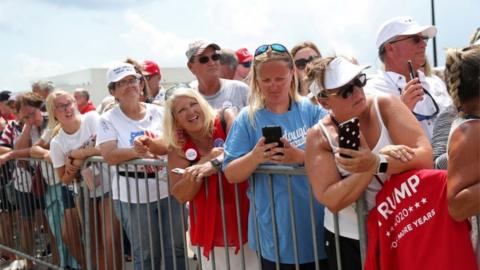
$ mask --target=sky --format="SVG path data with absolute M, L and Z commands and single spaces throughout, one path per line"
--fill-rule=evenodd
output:
M 189 43 L 199 39 L 209 40 L 229 49 L 248 48 L 252 53 L 260 44 L 281 43 L 290 48 L 303 40 L 313 41 L 320 49 L 323 55 L 339 54 L 356 57 L 360 64 L 370 64 L 373 71 L 380 65 L 375 46 L 376 34 L 381 23 L 396 16 L 412 16 L 422 25 L 431 24 L 431 0 L 406 0 L 398 1 L 376 0 L 165 0 L 0 0 L 0 86 L 0 90 L 22 91 L 29 90 L 33 80 L 89 68 L 105 67 L 129 57 L 139 60 L 147 59 L 156 61 L 162 67 L 185 67 L 187 61 L 185 53 Z M 475 29 L 480 26 L 480 0 L 441 1 L 433 0 L 435 4 L 435 23 L 438 29 L 437 40 L 438 66 L 444 66 L 444 48 L 465 46 Z M 428 46 L 429 59 L 433 59 L 431 40 Z

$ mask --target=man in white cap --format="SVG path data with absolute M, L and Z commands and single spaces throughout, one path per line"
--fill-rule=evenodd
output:
M 434 123 L 439 113 L 451 104 L 451 100 L 447 92 L 445 84 L 437 77 L 427 77 L 421 70 L 426 63 L 426 56 L 425 52 L 428 40 L 436 35 L 437 31 L 436 26 L 420 26 L 412 17 L 396 17 L 385 22 L 378 31 L 376 44 L 380 60 L 385 64 L 385 70 L 379 70 L 378 73 L 369 80 L 365 88 L 366 94 L 377 95 L 383 95 L 387 94 L 399 96 L 403 103 L 410 109 L 422 126 L 427 137 L 431 140 L 432 136 Z M 412 64 L 412 71 L 410 71 L 409 64 L 409 60 Z
M 196 76 L 197 80 L 190 83 L 191 87 L 197 89 L 212 107 L 216 109 L 228 108 L 232 108 L 238 112 L 242 108 L 247 105 L 247 99 L 249 91 L 249 87 L 244 83 L 239 81 L 223 79 L 220 78 L 220 56 L 219 52 L 220 48 L 217 44 L 204 41 L 195 41 L 189 45 L 186 55 L 188 59 L 187 65 L 191 72 Z

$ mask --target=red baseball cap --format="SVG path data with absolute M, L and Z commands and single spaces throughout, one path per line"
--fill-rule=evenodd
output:
M 150 60 L 146 60 L 143 62 L 142 69 L 143 67 L 142 73 L 143 75 L 147 75 L 160 74 L 160 69 L 158 65 L 154 62 Z
M 249 52 L 247 48 L 241 48 L 236 51 L 236 55 L 238 59 L 239 63 L 243 63 L 252 61 L 253 57 Z

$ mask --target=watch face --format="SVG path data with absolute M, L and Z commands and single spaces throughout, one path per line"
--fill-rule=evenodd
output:
M 381 162 L 379 168 L 379 173 L 386 173 L 388 168 L 388 162 Z

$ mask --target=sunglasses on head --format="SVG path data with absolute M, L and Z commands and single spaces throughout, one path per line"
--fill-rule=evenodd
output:
M 309 57 L 307 59 L 303 58 L 302 58 L 295 60 L 295 65 L 299 70 L 303 70 L 305 69 L 307 64 L 314 60 L 318 58 L 318 56 L 313 56 L 313 55 Z
M 288 52 L 288 50 L 284 45 L 276 43 L 272 43 L 274 44 L 268 44 L 259 46 L 255 51 L 254 56 L 256 57 L 265 53 L 270 49 L 275 52 L 280 53 L 284 53 Z
M 213 61 L 218 61 L 220 58 L 220 54 L 213 54 L 209 57 L 210 56 L 202 56 L 198 58 L 198 62 L 202 64 L 204 64 L 208 63 L 210 59 Z
M 402 41 L 409 39 L 412 39 L 415 44 L 417 44 L 421 42 L 421 41 L 428 42 L 429 38 L 428 36 L 423 36 L 415 35 L 413 36 L 407 36 L 407 37 L 396 40 L 389 42 L 391 44 Z
M 318 96 L 320 98 L 326 98 L 329 96 L 333 96 L 335 95 L 340 96 L 344 99 L 346 99 L 353 95 L 354 90 L 354 86 L 361 88 L 363 88 L 366 84 L 367 79 L 366 78 L 366 74 L 362 73 L 358 75 L 352 80 L 352 81 L 345 85 L 341 87 L 336 91 L 330 92 L 325 91 L 321 91 Z

